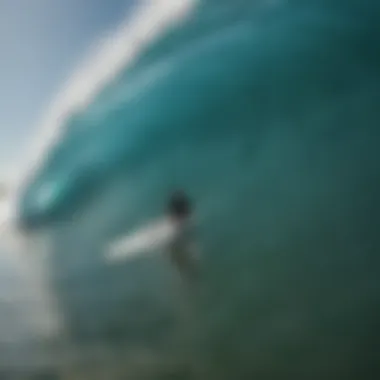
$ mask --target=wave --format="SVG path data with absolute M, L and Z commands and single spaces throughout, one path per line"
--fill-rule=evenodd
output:
M 124 350 L 129 363 L 152 357 L 163 363 L 166 357 L 179 366 L 203 368 L 205 378 L 239 378 L 260 376 L 291 378 L 298 371 L 308 377 L 347 373 L 351 355 L 357 357 L 358 368 L 377 369 L 372 348 L 376 346 L 380 290 L 378 256 L 379 177 L 379 43 L 379 3 L 325 0 L 275 2 L 242 0 L 189 3 L 182 15 L 188 18 L 169 18 L 179 22 L 135 56 L 133 62 L 117 62 L 118 74 L 105 77 L 100 87 L 92 85 L 89 98 L 80 96 L 68 115 L 64 110 L 62 134 L 25 187 L 20 204 L 20 218 L 26 231 L 45 231 L 50 241 L 51 271 L 55 291 L 67 318 L 67 332 L 80 349 L 100 343 Z M 139 228 L 163 217 L 173 190 L 183 189 L 194 204 L 195 238 L 202 251 L 198 280 L 184 284 L 164 254 L 136 257 L 119 265 L 107 265 L 104 249 L 120 235 L 134 238 L 132 243 L 140 246 Z

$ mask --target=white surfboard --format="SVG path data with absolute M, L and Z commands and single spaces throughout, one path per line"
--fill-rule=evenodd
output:
M 177 235 L 178 231 L 178 227 L 168 218 L 163 218 L 144 225 L 140 228 L 121 238 L 111 243 L 106 251 L 106 257 L 107 261 L 112 262 L 129 259 L 151 252 L 153 250 L 159 250 L 169 245 Z

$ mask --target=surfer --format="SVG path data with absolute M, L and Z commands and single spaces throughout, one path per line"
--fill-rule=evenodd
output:
M 198 258 L 199 254 L 194 237 L 193 208 L 190 200 L 186 194 L 182 191 L 175 191 L 170 197 L 167 203 L 163 217 L 149 223 L 115 242 L 112 242 L 106 252 L 107 260 L 112 261 L 139 256 L 139 255 L 153 251 L 162 250 L 167 253 L 169 259 L 184 280 L 189 281 L 193 280 L 197 276 L 198 268 Z
M 192 236 L 192 226 L 191 219 L 193 212 L 190 200 L 186 194 L 182 191 L 178 190 L 172 194 L 169 200 L 167 210 L 167 216 L 175 226 L 176 232 L 175 236 L 169 245 L 169 257 L 173 265 L 175 265 L 179 272 L 181 277 L 185 277 L 191 280 L 197 275 L 198 267 L 198 253 L 194 245 L 194 242 Z

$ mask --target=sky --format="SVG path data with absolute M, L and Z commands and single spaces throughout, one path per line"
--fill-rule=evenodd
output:
M 117 27 L 126 17 L 127 12 L 135 0 L 0 0 L 0 167 L 0 182 L 12 175 L 13 170 L 18 167 L 23 154 L 44 115 L 58 92 L 89 51 L 103 35 Z

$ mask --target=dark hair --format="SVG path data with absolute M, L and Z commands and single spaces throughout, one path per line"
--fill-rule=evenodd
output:
M 169 215 L 178 218 L 183 218 L 188 217 L 191 213 L 191 203 L 189 199 L 186 194 L 182 191 L 177 190 L 179 191 L 174 192 L 170 198 L 169 200 L 168 207 L 168 211 Z

